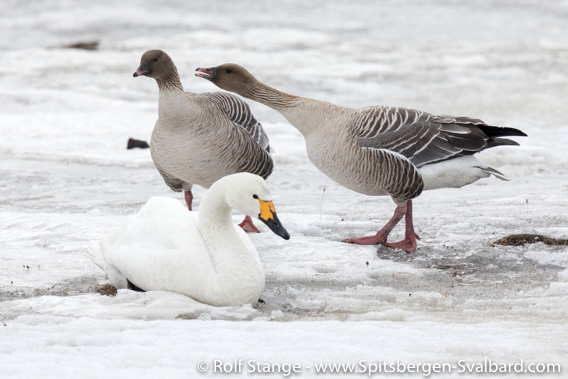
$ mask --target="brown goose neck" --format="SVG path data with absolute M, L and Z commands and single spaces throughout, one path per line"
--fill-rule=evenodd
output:
M 162 78 L 156 78 L 157 83 L 160 91 L 165 90 L 174 90 L 178 89 L 183 91 L 183 87 L 176 67 L 174 66 L 173 70 L 166 76 Z
M 254 78 L 248 86 L 244 87 L 240 94 L 243 96 L 255 101 L 259 102 L 274 109 L 282 109 L 296 106 L 298 98 L 299 97 L 282 92 L 263 83 L 255 79 Z

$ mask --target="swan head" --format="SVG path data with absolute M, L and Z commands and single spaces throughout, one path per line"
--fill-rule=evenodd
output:
M 135 77 L 142 75 L 157 79 L 163 79 L 167 77 L 175 70 L 175 66 L 168 54 L 161 50 L 149 50 L 144 53 L 141 58 L 140 65 L 133 75 Z
M 216 67 L 206 68 L 197 68 L 195 75 L 210 81 L 220 88 L 233 92 L 240 93 L 256 80 L 253 75 L 248 72 L 244 67 L 232 63 L 228 63 Z
M 230 207 L 239 211 L 253 218 L 258 219 L 268 226 L 275 234 L 287 240 L 291 237 L 279 221 L 272 199 L 269 187 L 264 179 L 257 175 L 246 173 L 239 173 L 237 174 L 229 175 L 216 182 L 211 188 L 217 184 L 225 186 L 225 200 Z

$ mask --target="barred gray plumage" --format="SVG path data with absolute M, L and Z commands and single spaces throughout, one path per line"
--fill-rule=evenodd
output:
M 203 94 L 204 96 L 209 95 L 210 99 L 224 110 L 233 123 L 244 128 L 253 139 L 257 143 L 263 148 L 270 152 L 269 140 L 260 122 L 255 119 L 248 105 L 241 99 L 229 93 L 216 92 L 214 93 Z
M 171 58 L 161 50 L 150 50 L 142 56 L 141 64 L 134 76 L 145 75 L 156 79 L 159 89 L 158 120 L 153 130 L 150 148 L 153 161 L 168 186 L 175 191 L 185 191 L 187 204 L 190 209 L 193 196 L 191 190 L 194 183 L 208 189 L 219 178 L 235 173 L 246 172 L 258 175 L 265 179 L 273 172 L 273 161 L 269 153 L 269 140 L 260 123 L 256 120 L 247 104 L 236 96 L 226 93 L 185 93 L 181 84 L 177 70 Z M 251 231 L 248 225 L 245 230 Z
M 217 67 L 197 70 L 201 73 L 197 75 L 209 80 L 218 86 L 264 104 L 278 111 L 304 135 L 309 158 L 321 171 L 341 185 L 365 195 L 390 195 L 397 205 L 394 216 L 376 236 L 344 240 L 348 242 L 365 244 L 380 243 L 410 251 L 415 250 L 417 236 L 413 229 L 411 200 L 420 195 L 423 190 L 447 187 L 460 187 L 490 175 L 506 180 L 503 174 L 476 159 L 472 155 L 487 148 L 503 145 L 519 145 L 515 142 L 502 136 L 526 136 L 519 129 L 490 126 L 478 119 L 466 117 L 438 116 L 412 109 L 381 106 L 375 106 L 358 109 L 346 108 L 322 101 L 290 95 L 279 91 L 260 82 L 244 68 L 234 64 L 225 64 Z M 388 234 L 404 215 L 406 219 L 406 239 L 397 243 L 386 243 Z
M 412 109 L 377 106 L 357 110 L 352 125 L 357 134 L 356 139 L 360 147 L 386 149 L 403 155 L 418 168 L 430 164 L 465 155 L 470 155 L 490 147 L 501 145 L 519 145 L 514 141 L 498 137 L 513 135 L 521 136 L 525 134 L 515 129 L 489 126 L 480 120 L 466 117 L 457 118 L 449 116 L 436 116 Z

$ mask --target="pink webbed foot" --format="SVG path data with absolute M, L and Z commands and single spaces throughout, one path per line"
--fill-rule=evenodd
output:
M 250 216 L 246 216 L 244 220 L 239 224 L 238 224 L 245 232 L 252 233 L 259 233 L 259 231 L 253 223 L 253 222 Z
M 402 249 L 408 253 L 415 251 L 417 247 L 417 242 L 416 240 L 421 238 L 415 233 L 413 227 L 411 209 L 411 204 L 408 208 L 411 212 L 406 214 L 406 226 L 405 239 L 400 241 L 391 243 L 387 242 L 382 242 L 383 245 L 389 247 L 398 249 Z
M 387 223 L 375 236 L 363 237 L 355 239 L 348 238 L 343 240 L 342 242 L 365 245 L 380 244 L 393 248 L 401 249 L 407 252 L 411 252 L 417 249 L 417 244 L 416 240 L 421 238 L 415 233 L 413 226 L 412 213 L 412 201 L 408 200 L 405 206 L 398 206 L 395 211 L 391 219 Z M 391 243 L 387 242 L 388 235 L 403 217 L 405 217 L 406 228 L 405 235 L 405 239 L 401 241 Z
M 355 244 L 366 245 L 382 244 L 386 242 L 388 236 L 381 232 L 380 230 L 376 235 L 357 238 L 347 238 L 343 240 L 342 241 L 342 242 Z
M 393 248 L 401 249 L 409 253 L 415 251 L 417 247 L 417 242 L 416 240 L 421 238 L 415 233 L 413 225 L 412 212 L 412 202 L 409 200 L 407 203 L 407 210 L 405 216 L 406 227 L 405 228 L 405 239 L 397 242 L 391 243 L 384 242 L 383 245 Z
M 382 236 L 380 232 L 373 236 L 364 237 L 353 239 L 349 238 L 342 241 L 342 242 L 358 244 L 363 245 L 368 245 L 381 244 L 388 247 L 394 248 L 401 249 L 409 253 L 417 249 L 417 244 L 416 240 L 421 238 L 415 233 L 411 236 L 408 236 L 403 240 L 396 242 L 391 243 L 386 241 L 386 236 Z
M 415 251 L 417 247 L 417 243 L 416 240 L 421 238 L 415 233 L 411 234 L 413 235 L 408 236 L 403 240 L 394 243 L 384 242 L 380 243 L 385 246 L 398 249 L 401 249 L 409 253 Z

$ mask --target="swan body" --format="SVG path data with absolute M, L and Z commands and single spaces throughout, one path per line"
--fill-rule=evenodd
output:
M 112 284 L 119 289 L 133 287 L 145 291 L 156 290 L 169 291 L 183 294 L 203 303 L 217 306 L 238 305 L 257 302 L 264 287 L 264 272 L 257 252 L 250 239 L 242 229 L 233 224 L 231 217 L 231 207 L 266 223 L 276 233 L 286 239 L 290 237 L 281 225 L 272 204 L 270 192 L 264 180 L 258 176 L 246 173 L 228 175 L 213 184 L 203 198 L 199 212 L 190 212 L 176 200 L 165 197 L 152 197 L 136 215 L 130 216 L 126 222 L 99 242 L 93 243 L 88 250 L 90 257 L 107 275 Z

